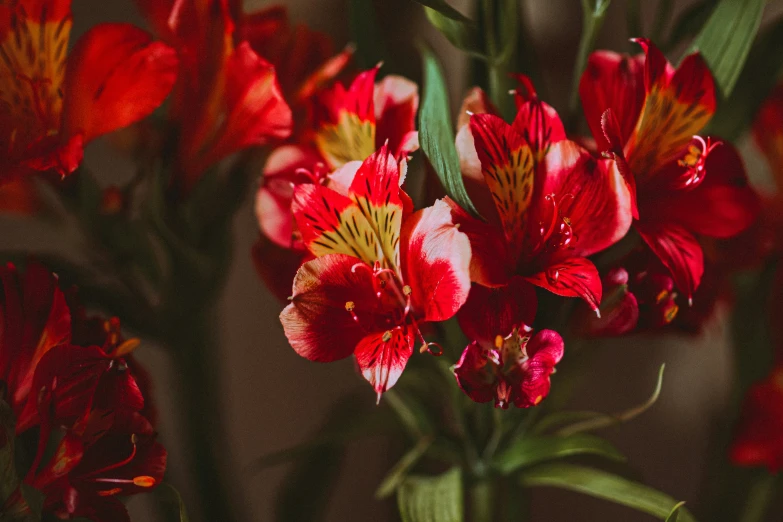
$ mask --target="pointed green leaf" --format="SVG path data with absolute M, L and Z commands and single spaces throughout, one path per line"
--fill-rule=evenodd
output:
M 735 141 L 749 128 L 760 106 L 776 84 L 783 68 L 783 20 L 779 20 L 763 32 L 753 46 L 737 83 L 732 93 L 718 108 L 705 133 L 713 134 L 730 141 Z
M 622 462 L 627 459 L 613 446 L 607 441 L 599 437 L 587 434 L 576 434 L 568 436 L 530 436 L 519 439 L 495 458 L 494 465 L 501 473 L 508 474 L 520 468 L 530 466 L 544 461 L 564 458 L 577 455 L 597 455 L 615 461 Z
M 422 150 L 427 157 L 450 197 L 463 208 L 475 216 L 479 215 L 467 194 L 463 181 L 458 157 L 455 145 L 455 137 L 451 119 L 448 93 L 441 67 L 433 53 L 424 45 L 420 46 L 424 68 L 424 91 L 419 120 L 419 138 Z
M 576 433 L 599 429 L 629 421 L 645 412 L 656 403 L 660 395 L 662 388 L 662 383 L 665 366 L 663 363 L 659 370 L 656 386 L 651 396 L 643 403 L 625 411 L 614 414 L 604 414 L 578 422 L 560 429 L 557 433 L 561 435 L 570 435 Z
M 161 513 L 165 522 L 189 522 L 189 519 L 186 508 L 180 494 L 176 488 L 167 483 L 163 483 L 159 487 L 155 489 L 155 493 Z
M 478 57 L 483 57 L 483 49 L 481 48 L 479 34 L 476 23 L 452 7 L 444 0 L 414 0 L 424 6 L 425 14 L 432 25 L 450 41 L 456 48 Z
M 766 0 L 721 0 L 691 46 L 691 50 L 699 50 L 710 68 L 722 98 L 729 97 L 738 79 L 761 21 Z
M 685 501 L 682 501 L 675 505 L 670 513 L 666 518 L 664 522 L 678 522 L 679 520 L 680 509 L 685 505 Z
M 520 483 L 525 487 L 554 487 L 570 490 L 619 504 L 664 519 L 669 516 L 678 502 L 665 494 L 647 486 L 604 471 L 586 467 L 562 463 L 542 465 L 522 472 L 519 477 Z M 680 508 L 678 522 L 696 522 L 693 517 L 686 509 Z
M 413 467 L 424 455 L 433 442 L 433 437 L 427 437 L 422 439 L 398 461 L 395 465 L 389 472 L 376 490 L 375 495 L 376 499 L 382 499 L 391 495 L 405 479 L 408 474 Z
M 463 494 L 461 472 L 460 468 L 456 467 L 438 477 L 426 477 L 420 476 L 410 477 L 399 487 L 397 499 L 402 522 L 463 522 L 464 517 Z

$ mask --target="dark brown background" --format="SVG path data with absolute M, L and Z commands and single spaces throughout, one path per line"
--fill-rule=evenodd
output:
M 324 366 L 301 359 L 289 348 L 277 319 L 281 306 L 257 280 L 248 251 L 257 236 L 250 195 L 235 221 L 236 252 L 217 320 L 222 326 L 222 389 L 214 391 L 222 395 L 231 442 L 224 455 L 234 468 L 236 485 L 247 497 L 254 521 L 271 521 L 276 490 L 288 469 L 283 466 L 255 473 L 248 468 L 256 457 L 304 441 L 319 426 L 327 409 L 346 391 L 354 389 L 360 381 L 350 360 Z M 603 411 L 621 410 L 644 400 L 652 388 L 660 362 L 667 362 L 663 393 L 656 407 L 635 421 L 605 433 L 624 452 L 647 483 L 698 506 L 699 486 L 703 478 L 706 440 L 712 418 L 727 402 L 726 386 L 730 376 L 730 357 L 726 342 L 725 314 L 721 312 L 702 337 L 686 342 L 676 337 L 616 340 L 597 349 L 584 370 L 586 377 L 571 406 Z M 564 109 L 581 25 L 580 2 L 573 0 L 523 1 L 543 67 L 551 104 Z M 383 440 L 366 439 L 353 444 L 329 508 L 328 522 L 396 520 L 392 502 L 376 503 L 371 494 L 394 459 Z M 376 1 L 388 47 L 411 59 L 410 69 L 416 71 L 411 36 L 425 34 L 444 61 L 455 107 L 465 89 L 466 63 L 446 41 L 430 29 L 418 6 L 409 0 Z M 620 507 L 564 492 L 541 492 L 534 497 L 535 521 L 642 521 L 654 519 Z M 189 456 L 179 452 L 177 410 L 171 392 L 171 374 L 177 371 L 154 345 L 144 345 L 138 352 L 155 376 L 155 398 L 160 406 L 161 433 L 170 453 L 170 472 L 180 484 L 188 482 L 182 464 Z M 78 236 L 64 223 L 67 234 L 25 219 L 2 218 L 5 246 L 67 251 L 78 257 L 82 247 Z M 333 34 L 338 45 L 346 44 L 348 32 L 344 0 L 286 0 L 292 19 Z M 97 21 L 132 21 L 143 24 L 130 1 L 75 0 L 76 34 Z M 87 163 L 106 180 L 121 180 L 129 174 L 129 167 L 113 156 L 105 142 L 90 147 Z M 599 45 L 616 49 L 628 49 L 623 1 L 613 2 Z M 129 502 L 138 522 L 151 519 L 142 498 Z M 262 6 L 265 2 L 246 0 L 247 11 Z M 468 11 L 473 2 L 464 0 L 452 4 Z M 762 173 L 764 168 L 756 159 L 751 168 Z M 649 12 L 655 2 L 642 2 Z M 689 2 L 677 2 L 678 12 Z

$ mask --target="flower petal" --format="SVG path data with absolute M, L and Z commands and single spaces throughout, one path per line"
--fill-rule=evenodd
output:
M 411 298 L 414 310 L 420 311 L 427 321 L 441 321 L 451 318 L 466 301 L 470 288 L 470 264 L 471 252 L 469 238 L 453 224 L 451 217 L 451 208 L 444 200 L 437 200 L 434 205 L 414 213 L 403 225 L 402 238 L 402 272 L 404 281 L 411 287 Z
M 479 160 L 486 183 L 493 196 L 507 240 L 512 245 L 520 245 L 525 231 L 526 213 L 533 195 L 533 186 L 535 174 L 535 162 L 531 149 L 526 143 L 518 129 L 507 124 L 499 117 L 488 114 L 471 116 L 470 126 Z
M 594 264 L 586 258 L 574 257 L 553 263 L 543 271 L 525 278 L 530 282 L 555 294 L 566 297 L 581 297 L 595 312 L 599 309 L 602 293 L 600 276 Z
M 412 152 L 416 149 L 410 147 L 415 144 L 418 148 L 418 140 L 412 137 L 416 132 L 415 119 L 419 103 L 418 86 L 413 82 L 401 76 L 388 75 L 375 85 L 374 96 L 374 106 L 376 121 L 376 146 L 386 144 L 394 156 L 398 158 Z
M 561 141 L 551 146 L 545 158 L 544 168 L 546 173 L 541 194 L 554 194 L 560 198 L 558 210 L 562 216 L 568 217 L 576 240 L 569 245 L 574 248 L 568 252 L 576 256 L 587 256 L 607 248 L 623 238 L 632 224 L 631 194 L 614 161 L 597 160 L 585 149 L 571 141 Z M 564 196 L 571 194 L 570 198 Z
M 458 362 L 454 367 L 454 374 L 461 389 L 475 402 L 484 403 L 492 401 L 495 397 L 495 389 L 497 385 L 497 378 L 493 370 L 492 364 L 488 359 L 484 348 L 477 342 L 471 342 L 464 350 Z
M 752 128 L 754 140 L 764 154 L 775 177 L 778 187 L 783 187 L 783 84 L 776 87 L 760 107 Z
M 69 55 L 64 87 L 65 96 L 64 103 L 63 128 L 66 135 L 83 134 L 85 141 L 129 125 L 147 116 L 161 104 L 171 90 L 177 77 L 178 60 L 175 50 L 160 42 L 153 42 L 150 34 L 130 24 L 108 23 L 93 27 L 79 39 Z
M 413 329 L 406 327 L 398 327 L 391 330 L 371 334 L 363 338 L 356 347 L 355 354 L 357 363 L 365 379 L 374 387 L 379 401 L 383 393 L 394 386 L 402 373 L 412 353 L 415 340 Z
M 618 119 L 618 137 L 621 148 L 628 141 L 637 122 L 645 99 L 644 76 L 645 55 L 630 56 L 609 51 L 596 51 L 591 54 L 584 72 L 580 80 L 579 91 L 586 119 L 596 143 L 598 151 L 604 151 L 612 147 L 602 131 L 602 116 L 606 110 L 611 109 Z
M 554 108 L 543 102 L 537 97 L 531 81 L 525 75 L 516 75 L 522 86 L 516 91 L 518 110 L 512 126 L 519 132 L 530 147 L 537 162 L 541 161 L 551 145 L 566 139 L 565 129 L 559 116 Z
M 537 306 L 537 297 L 535 289 L 532 285 L 521 277 L 515 276 L 509 281 L 508 285 L 496 288 L 490 288 L 480 285 L 473 285 L 465 305 L 460 310 L 458 314 L 459 323 L 464 333 L 471 341 L 475 341 L 486 347 L 492 347 L 497 336 L 507 337 L 513 329 L 532 325 L 535 318 Z
M 670 221 L 681 225 L 692 232 L 713 237 L 724 238 L 734 236 L 749 227 L 760 213 L 760 201 L 754 190 L 750 187 L 745 172 L 745 167 L 737 150 L 730 144 L 725 142 L 717 146 L 705 159 L 703 181 L 692 190 L 668 190 L 665 194 L 643 205 L 643 219 L 653 221 Z M 685 168 L 674 164 L 670 167 L 680 172 Z
M 603 295 L 600 307 L 601 316 L 597 317 L 593 314 L 583 318 L 583 329 L 588 335 L 596 337 L 618 336 L 633 331 L 639 322 L 639 304 L 636 297 L 628 288 L 629 274 L 624 268 L 616 268 L 610 270 L 602 280 Z
M 316 128 L 315 142 L 319 151 L 334 170 L 350 160 L 363 160 L 371 155 L 376 149 L 376 127 L 374 101 L 375 79 L 378 69 L 377 67 L 359 74 L 348 89 L 338 82 L 329 90 L 319 93 L 313 108 L 314 124 Z
M 688 55 L 672 75 L 670 66 L 659 50 L 649 40 L 639 39 L 638 43 L 643 47 L 647 57 L 645 65 L 645 82 L 647 93 L 641 114 L 626 149 L 626 153 L 631 169 L 637 177 L 647 178 L 654 174 L 655 170 L 674 158 L 707 123 L 715 111 L 716 103 L 714 82 L 706 64 L 698 53 Z
M 783 468 L 783 370 L 778 369 L 766 380 L 756 384 L 749 390 L 744 402 L 736 436 L 730 450 L 730 458 L 735 465 L 742 466 L 766 466 L 772 473 L 776 473 Z
M 562 337 L 556 332 L 552 330 L 542 330 L 535 333 L 527 343 L 526 348 L 528 359 L 515 368 L 509 376 L 510 383 L 514 390 L 511 397 L 516 407 L 528 408 L 539 404 L 548 394 L 551 386 L 550 377 L 556 364 L 562 359 L 564 352 L 564 343 Z
M 373 324 L 372 314 L 376 307 L 376 297 L 374 291 L 372 270 L 368 269 L 354 268 L 360 262 L 353 256 L 335 254 L 314 259 L 303 264 L 299 269 L 294 280 L 292 302 L 282 311 L 280 318 L 287 337 L 291 345 L 298 354 L 313 361 L 330 362 L 348 357 L 367 333 L 360 324 Z M 347 303 L 353 303 L 350 307 L 360 321 L 355 321 L 347 307 Z
M 359 259 L 370 265 L 387 260 L 373 227 L 353 200 L 329 188 L 320 185 L 306 184 L 297 187 L 294 193 L 292 208 L 297 225 L 302 235 L 302 241 L 315 256 L 321 256 L 329 254 L 347 254 Z
M 293 123 L 291 109 L 284 100 L 273 66 L 255 53 L 246 42 L 242 42 L 233 52 L 226 65 L 225 103 L 227 111 L 222 127 L 218 132 L 218 138 L 206 153 L 202 161 L 206 165 L 210 165 L 230 154 L 251 146 L 265 145 L 271 141 L 286 138 L 291 134 Z
M 636 222 L 635 226 L 646 243 L 671 273 L 677 288 L 691 299 L 700 282 L 704 269 L 704 258 L 700 244 L 689 231 L 679 224 L 668 222 Z
M 285 301 L 291 294 L 292 285 L 296 272 L 305 259 L 307 252 L 281 247 L 262 235 L 253 246 L 251 255 L 257 272 L 259 276 L 271 293 L 281 301 Z

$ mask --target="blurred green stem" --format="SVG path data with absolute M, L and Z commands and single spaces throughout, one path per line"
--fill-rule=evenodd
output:
M 776 478 L 768 473 L 763 473 L 754 481 L 749 490 L 743 511 L 738 522 L 764 522 L 768 510 L 772 501 L 778 497 L 780 487 Z
M 486 478 L 478 479 L 472 486 L 470 491 L 471 503 L 471 522 L 493 522 L 494 518 L 495 494 L 495 486 L 492 481 Z
M 578 116 L 579 102 L 579 84 L 582 73 L 586 66 L 589 55 L 594 47 L 611 0 L 582 0 L 583 19 L 582 32 L 574 68 L 569 104 L 568 121 L 568 129 L 573 131 Z

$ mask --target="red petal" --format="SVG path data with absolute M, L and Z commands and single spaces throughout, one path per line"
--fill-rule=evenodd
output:
M 31 178 L 22 178 L 18 179 L 13 179 L 0 184 L 0 213 L 27 216 L 35 215 L 42 208 L 42 201 L 36 183 Z
M 472 281 L 488 287 L 502 286 L 507 284 L 515 268 L 515 261 L 507 251 L 507 244 L 500 228 L 475 218 L 470 215 L 450 199 L 444 199 L 451 207 L 453 223 L 459 226 L 459 230 L 468 237 L 471 248 L 470 277 Z
M 461 129 L 469 123 L 471 115 L 476 114 L 482 114 L 487 113 L 499 116 L 499 111 L 492 103 L 485 91 L 478 87 L 473 87 L 466 95 L 463 100 L 458 114 L 457 129 Z
M 488 359 L 485 351 L 478 342 L 473 342 L 466 347 L 454 368 L 454 372 L 458 385 L 473 401 L 483 403 L 492 401 L 495 397 L 495 390 L 498 382 L 493 369 L 493 365 Z
M 551 264 L 543 271 L 532 276 L 526 277 L 527 280 L 557 295 L 568 297 L 582 297 L 593 310 L 598 310 L 602 294 L 600 275 L 592 262 L 584 258 L 574 257 Z
M 374 97 L 374 106 L 376 118 L 376 145 L 387 143 L 390 151 L 397 157 L 404 156 L 418 148 L 418 143 L 415 122 L 419 101 L 418 88 L 416 84 L 400 76 L 388 75 L 375 86 Z
M 612 109 L 608 109 L 602 114 L 600 122 L 602 131 L 609 148 L 606 153 L 613 157 L 617 169 L 620 173 L 628 186 L 631 200 L 631 213 L 634 219 L 639 219 L 636 183 L 635 177 L 625 156 L 620 136 L 620 132 L 619 124 Z
M 566 139 L 565 129 L 555 109 L 549 105 L 541 101 L 536 96 L 519 106 L 518 112 L 512 125 L 524 139 L 530 147 L 536 160 L 540 161 L 547 152 L 551 145 Z
M 705 159 L 703 181 L 691 190 L 670 190 L 663 192 L 657 197 L 643 204 L 643 216 L 646 221 L 664 221 L 676 223 L 695 233 L 721 238 L 734 236 L 749 227 L 760 213 L 760 201 L 754 190 L 749 186 L 742 160 L 735 148 L 730 143 L 721 143 Z M 684 168 L 672 164 L 674 170 L 681 173 Z
M 758 112 L 752 128 L 754 139 L 766 158 L 775 176 L 778 186 L 783 186 L 783 122 L 783 89 L 783 85 L 778 85 L 764 102 Z
M 776 473 L 783 468 L 783 371 L 777 370 L 766 380 L 753 386 L 748 393 L 743 406 L 742 414 L 735 439 L 730 450 L 730 458 L 735 465 L 744 466 L 766 466 L 772 473 Z
M 317 258 L 307 262 L 300 267 L 294 280 L 292 301 L 283 311 L 280 316 L 286 335 L 294 350 L 302 356 L 314 361 L 329 362 L 345 358 L 351 354 L 356 346 L 367 334 L 360 324 L 373 324 L 372 315 L 376 308 L 376 297 L 374 291 L 372 270 L 367 267 L 355 267 L 360 261 L 348 255 L 335 254 Z M 346 307 L 348 302 L 353 303 L 353 311 L 360 320 L 356 322 Z
M 629 189 L 613 161 L 595 160 L 589 152 L 572 141 L 563 141 L 552 145 L 545 159 L 545 170 L 546 174 L 541 194 L 554 194 L 560 199 L 558 210 L 562 216 L 568 217 L 576 240 L 570 244 L 573 249 L 568 252 L 576 256 L 587 256 L 607 248 L 625 236 L 632 222 L 631 197 Z M 535 224 L 538 219 L 531 218 Z M 563 197 L 569 194 L 574 197 Z
M 603 296 L 600 308 L 600 318 L 592 314 L 584 320 L 586 333 L 595 337 L 618 336 L 633 331 L 639 322 L 639 306 L 636 296 L 628 290 L 629 273 L 623 268 L 617 268 L 609 271 L 602 281 Z
M 297 170 L 302 169 L 313 171 L 316 165 L 321 159 L 315 150 L 309 147 L 297 145 L 284 145 L 272 151 L 264 167 L 264 173 L 262 181 L 256 196 L 255 209 L 260 228 L 266 236 L 280 246 L 288 248 L 296 246 L 302 248 L 295 236 L 294 218 L 292 208 L 292 201 L 295 186 L 303 182 L 313 181 L 297 174 Z
M 369 265 L 386 260 L 380 243 L 371 224 L 353 200 L 333 190 L 319 185 L 307 184 L 298 186 L 295 191 L 292 209 L 304 243 L 315 256 L 331 254 L 347 254 L 362 260 Z
M 381 395 L 395 384 L 403 371 L 412 353 L 415 340 L 413 330 L 407 327 L 398 327 L 391 330 L 371 334 L 363 338 L 356 347 L 355 354 L 357 363 L 364 377 L 374 388 L 380 401 Z
M 676 72 L 671 74 L 670 66 L 658 49 L 646 40 L 638 40 L 647 54 L 645 83 L 647 87 L 647 96 L 638 122 L 626 150 L 630 167 L 637 177 L 647 178 L 666 163 L 676 157 L 691 140 L 706 124 L 714 113 L 716 104 L 714 83 L 708 67 L 698 53 L 691 54 L 683 60 Z
M 280 247 L 262 235 L 254 245 L 252 249 L 252 257 L 257 273 L 272 294 L 281 301 L 285 301 L 291 294 L 292 285 L 296 272 L 304 260 L 306 252 Z
M 473 285 L 466 303 L 460 310 L 458 314 L 459 324 L 468 339 L 475 341 L 485 347 L 493 347 L 495 339 L 498 335 L 505 337 L 509 335 L 514 328 L 532 325 L 535 318 L 537 306 L 537 296 L 534 287 L 518 275 L 509 280 L 508 285 L 496 288 L 489 288 L 479 285 Z
M 517 366 L 508 377 L 511 385 L 516 393 L 511 392 L 514 405 L 523 409 L 537 405 L 548 395 L 550 388 L 550 376 L 555 366 L 561 359 L 564 353 L 564 342 L 560 335 L 552 330 L 542 330 L 535 333 L 527 343 L 526 348 L 528 359 Z
M 234 51 L 227 62 L 226 69 L 225 102 L 227 111 L 224 122 L 218 133 L 218 138 L 203 160 L 205 165 L 211 164 L 233 153 L 248 147 L 264 145 L 273 140 L 286 138 L 291 134 L 293 123 L 291 110 L 284 99 L 273 67 L 251 49 L 247 42 L 243 42 Z
M 533 153 L 523 138 L 520 130 L 505 123 L 501 118 L 488 114 L 471 116 L 470 126 L 479 160 L 486 183 L 493 196 L 507 240 L 510 244 L 521 246 L 525 229 L 526 213 L 532 199 L 535 170 L 535 163 Z
M 690 299 L 698 286 L 700 282 L 704 269 L 703 253 L 700 245 L 690 232 L 679 224 L 662 222 L 636 222 L 635 225 L 645 242 L 672 274 L 676 287 Z
M 83 133 L 85 142 L 98 136 L 129 125 L 147 116 L 163 102 L 173 86 L 177 76 L 177 56 L 174 50 L 160 42 L 153 42 L 148 33 L 129 24 L 101 24 L 92 28 L 80 38 L 69 55 L 64 88 L 65 90 L 63 128 L 67 135 Z
M 464 234 L 452 223 L 450 206 L 444 200 L 437 200 L 434 205 L 421 210 L 412 215 L 404 224 L 402 232 L 402 250 L 401 254 L 403 279 L 412 289 L 411 297 L 414 309 L 420 312 L 427 321 L 439 321 L 448 319 L 453 316 L 466 301 L 470 288 L 470 275 L 469 271 L 471 252 L 468 237 Z
M 389 149 L 385 145 L 365 160 L 356 173 L 349 189 L 349 193 L 366 220 L 372 227 L 388 266 L 395 268 L 399 266 L 399 244 L 403 213 L 403 204 L 400 195 L 400 175 L 397 160 L 389 153 Z
M 317 103 L 314 104 L 314 124 L 317 129 L 315 139 L 317 148 L 333 169 L 353 160 L 364 160 L 376 150 L 376 140 L 374 98 L 374 82 L 378 69 L 377 67 L 359 74 L 348 89 L 338 82 L 331 90 L 319 93 Z
M 605 111 L 611 108 L 618 118 L 618 136 L 621 148 L 628 141 L 636 124 L 645 99 L 644 76 L 644 54 L 633 57 L 608 51 L 596 51 L 590 55 L 586 68 L 580 80 L 579 91 L 586 119 L 596 141 L 598 150 L 603 151 L 611 148 L 602 131 L 601 118 Z

